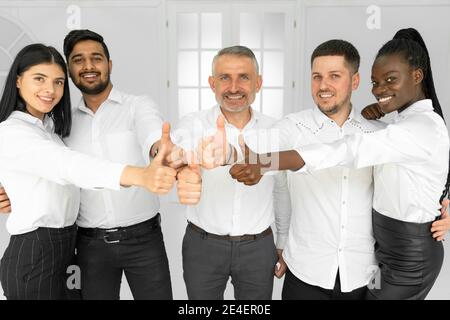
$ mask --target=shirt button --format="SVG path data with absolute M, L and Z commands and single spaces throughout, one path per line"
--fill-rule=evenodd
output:
M 345 229 L 345 226 L 343 225 L 342 224 L 341 229 Z
M 339 252 L 342 252 L 342 248 L 339 248 Z
M 342 204 L 345 205 L 346 203 L 346 201 L 343 201 Z
M 343 179 L 346 180 L 347 178 L 347 176 L 344 176 Z

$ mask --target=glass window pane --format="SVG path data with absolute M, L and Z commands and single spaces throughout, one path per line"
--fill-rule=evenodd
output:
M 189 51 L 187 52 L 178 52 L 178 86 L 198 86 L 199 81 L 198 80 L 199 75 L 198 56 L 198 52 Z
M 246 46 L 250 48 L 261 48 L 262 29 L 262 25 L 260 15 L 255 13 L 240 13 L 240 44 Z
M 202 25 L 201 34 L 201 48 L 216 48 L 218 49 L 222 47 L 222 17 L 221 13 L 201 13 L 201 27 Z
M 257 111 L 261 111 L 261 90 L 260 92 L 256 94 L 255 99 L 255 100 L 251 105 L 252 109 L 256 110 Z
M 264 52 L 263 78 L 265 86 L 283 86 L 284 82 L 284 52 Z
M 178 93 L 179 118 L 180 118 L 189 113 L 199 111 L 199 96 L 198 89 L 180 89 L 179 88 Z
M 262 95 L 263 93 L 263 101 L 262 112 L 267 115 L 277 119 L 280 119 L 283 115 L 283 97 L 284 89 L 264 89 Z
M 202 88 L 201 91 L 201 108 L 202 110 L 209 109 L 217 104 L 214 92 L 210 89 L 212 88 Z
M 265 13 L 264 18 L 264 47 L 272 49 L 281 49 L 284 47 L 285 31 L 284 33 L 285 20 L 285 13 Z
M 177 18 L 177 27 L 178 43 L 178 47 L 182 49 L 198 48 L 199 29 L 198 22 L 198 13 L 178 13 Z
M 201 77 L 200 82 L 201 82 L 201 86 L 209 86 L 208 79 L 208 78 L 212 73 L 212 60 L 216 53 L 215 51 L 203 51 L 201 54 L 201 74 L 200 72 Z

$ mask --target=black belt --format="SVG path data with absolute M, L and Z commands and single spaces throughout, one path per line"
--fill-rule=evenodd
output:
M 188 222 L 188 226 L 193 230 L 202 234 L 202 236 L 206 238 L 207 237 L 221 240 L 236 241 L 241 241 L 256 240 L 260 238 L 262 238 L 268 235 L 272 234 L 272 230 L 270 226 L 259 234 L 245 234 L 240 236 L 220 235 L 215 234 L 206 232 L 206 231 L 190 222 Z
M 103 239 L 107 243 L 117 243 L 123 240 L 134 238 L 144 235 L 151 230 L 159 228 L 161 219 L 159 212 L 155 217 L 140 223 L 131 226 L 125 227 L 120 227 L 108 229 L 94 228 L 85 228 L 79 227 L 78 232 L 83 235 L 92 238 L 99 239 Z

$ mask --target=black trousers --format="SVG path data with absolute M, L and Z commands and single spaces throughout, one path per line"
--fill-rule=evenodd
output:
M 168 261 L 160 226 L 149 220 L 131 227 L 121 228 L 116 232 L 107 232 L 108 236 L 104 239 L 102 230 L 79 228 L 77 242 L 77 261 L 81 271 L 81 291 L 82 299 L 97 300 L 97 299 L 116 300 L 120 298 L 120 288 L 123 271 L 124 272 L 134 299 L 167 299 L 172 299 L 172 291 Z
M 351 292 L 345 293 L 341 292 L 339 273 L 338 271 L 335 284 L 333 290 L 325 289 L 318 286 L 314 286 L 304 282 L 294 276 L 290 270 L 288 269 L 285 275 L 282 292 L 282 300 L 360 300 L 364 299 L 368 288 L 366 286 L 356 289 Z
M 73 262 L 76 234 L 76 225 L 64 228 L 39 228 L 34 231 L 19 235 L 12 235 L 8 246 L 1 260 L 0 267 L 0 278 L 5 297 L 9 300 L 25 299 L 40 300 L 60 300 L 68 298 L 68 292 L 66 284 L 68 266 Z
M 430 231 L 432 222 L 426 223 L 414 223 L 397 220 L 383 215 L 373 210 L 372 216 L 374 236 L 376 241 L 375 254 L 380 267 L 380 277 L 379 286 L 368 291 L 367 299 L 381 299 L 385 300 L 400 299 L 424 299 L 432 287 L 441 269 L 444 255 L 442 242 L 435 241 Z

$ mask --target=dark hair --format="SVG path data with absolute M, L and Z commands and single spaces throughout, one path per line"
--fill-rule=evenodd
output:
M 433 78 L 432 76 L 431 63 L 428 51 L 424 41 L 419 32 L 413 28 L 406 28 L 400 30 L 394 35 L 393 39 L 386 43 L 377 53 L 376 59 L 382 56 L 393 54 L 399 54 L 406 60 L 411 67 L 423 70 L 422 71 L 424 76 L 422 83 L 422 89 L 426 98 L 431 99 L 434 111 L 445 121 L 441 107 L 436 94 Z M 449 170 L 445 187 L 439 201 L 441 203 L 445 197 L 449 195 L 450 181 L 450 162 L 449 165 Z
M 98 42 L 102 45 L 106 58 L 110 61 L 110 56 L 109 51 L 104 41 L 103 37 L 99 34 L 87 29 L 82 30 L 73 30 L 68 33 L 64 39 L 63 48 L 64 52 L 67 62 L 69 62 L 69 57 L 74 47 L 78 42 L 88 40 L 92 40 Z
M 238 45 L 237 46 L 233 46 L 224 48 L 222 49 L 214 56 L 212 64 L 212 71 L 214 74 L 214 66 L 216 62 L 219 57 L 225 55 L 229 55 L 242 56 L 250 58 L 253 62 L 255 66 L 256 73 L 259 74 L 259 65 L 257 60 L 252 50 L 247 47 Z
M 60 66 L 64 73 L 66 81 L 64 81 L 64 91 L 60 101 L 55 106 L 48 114 L 53 119 L 55 127 L 54 128 L 55 133 L 62 137 L 69 136 L 72 122 L 71 117 L 71 107 L 67 71 L 66 64 L 61 54 L 53 47 L 40 44 L 32 44 L 25 47 L 17 54 L 9 71 L 0 103 L 0 122 L 5 121 L 13 111 L 17 111 L 27 112 L 25 103 L 19 94 L 19 91 L 16 85 L 18 77 L 30 68 L 39 64 L 49 64 L 54 63 Z
M 315 58 L 323 56 L 343 56 L 346 62 L 352 69 L 353 73 L 358 72 L 360 63 L 360 56 L 356 48 L 350 43 L 344 40 L 337 39 L 333 39 L 325 42 L 319 45 L 313 52 L 311 56 L 311 66 Z

